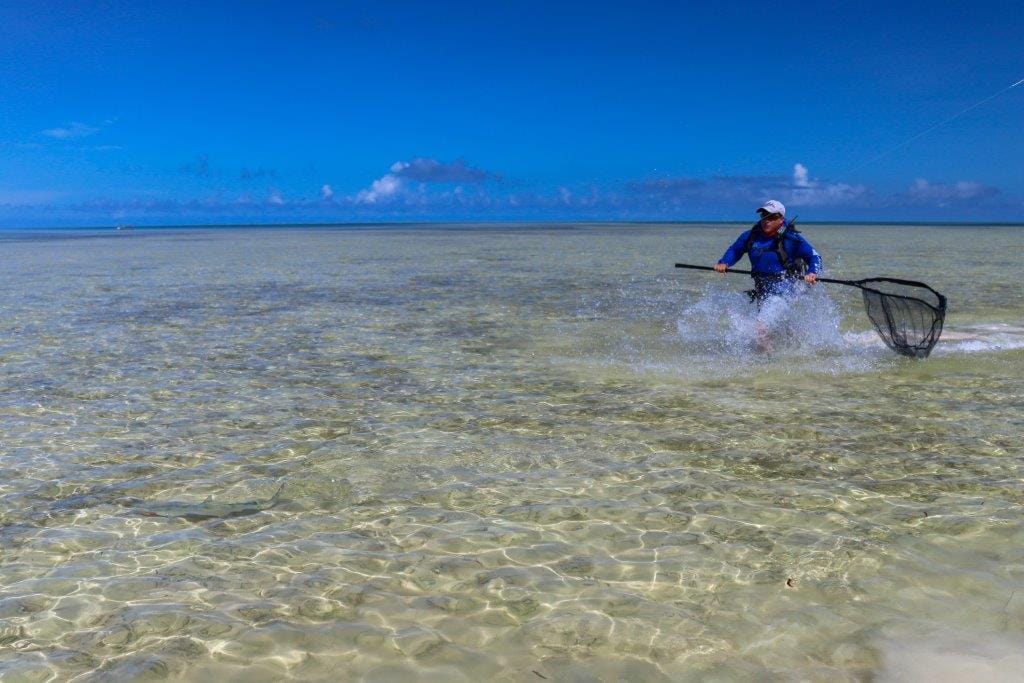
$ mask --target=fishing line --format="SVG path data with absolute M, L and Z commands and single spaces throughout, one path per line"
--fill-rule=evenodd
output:
M 995 98 L 1007 91 L 1024 83 L 1024 78 L 983 99 L 977 102 L 923 131 L 900 143 L 888 149 L 880 154 L 849 169 L 847 173 L 853 172 L 867 165 L 875 162 L 885 157 L 894 151 L 903 147 L 931 132 L 945 125 Z

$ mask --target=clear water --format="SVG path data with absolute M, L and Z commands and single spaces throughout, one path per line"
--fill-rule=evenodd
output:
M 1014 680 L 1024 668 L 1024 337 L 1019 228 L 808 227 L 834 278 L 886 275 L 926 281 L 951 298 L 946 334 L 927 362 L 897 358 L 876 340 L 855 290 L 821 284 L 792 308 L 762 313 L 762 323 L 785 331 L 766 354 L 756 351 L 756 315 L 745 302 L 746 278 L 673 269 L 673 262 L 713 263 L 740 226 L 535 226 L 526 228 L 335 230 L 289 229 L 4 233 L 0 281 L 0 680 L 82 680 L 616 680 Z

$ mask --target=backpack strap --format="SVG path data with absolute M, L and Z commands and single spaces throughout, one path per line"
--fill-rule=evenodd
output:
M 807 262 L 802 258 L 791 259 L 784 247 L 784 241 L 789 238 L 796 238 L 801 232 L 795 228 L 796 221 L 795 217 L 786 227 L 785 231 L 778 234 L 776 238 L 776 250 L 781 263 L 786 271 L 786 275 L 792 277 L 801 277 L 807 272 L 808 266 Z

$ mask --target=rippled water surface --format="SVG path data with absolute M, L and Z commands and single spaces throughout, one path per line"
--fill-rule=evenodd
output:
M 610 226 L 471 228 L 454 229 L 288 229 L 3 233 L 0 301 L 0 679 L 8 680 L 367 680 L 519 681 L 710 680 L 1012 680 L 1024 667 L 1024 416 L 1024 298 L 1019 261 L 1021 228 L 807 227 L 833 277 L 895 276 L 928 282 L 951 298 L 945 336 L 927 362 L 897 358 L 877 341 L 856 290 L 824 284 L 788 307 L 760 314 L 774 332 L 770 351 L 760 353 L 744 278 L 673 269 L 674 261 L 712 264 L 743 226 Z

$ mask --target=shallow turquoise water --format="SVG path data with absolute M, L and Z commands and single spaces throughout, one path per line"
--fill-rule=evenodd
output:
M 1021 442 L 1024 438 L 1024 297 L 1017 260 L 1021 228 L 807 227 L 833 277 L 895 276 L 926 281 L 951 297 L 945 337 L 927 362 L 895 358 L 874 336 L 856 291 L 823 285 L 779 316 L 792 330 L 767 356 L 754 351 L 754 318 L 742 294 L 746 278 L 679 271 L 673 262 L 713 263 L 742 226 L 534 226 L 526 228 L 342 230 L 282 229 L 3 234 L 0 430 L 0 678 L 7 680 L 123 679 L 324 680 L 568 680 L 933 679 L 963 671 L 1007 675 L 1024 665 L 1024 538 Z M 177 513 L 188 510 L 212 515 L 193 521 Z

